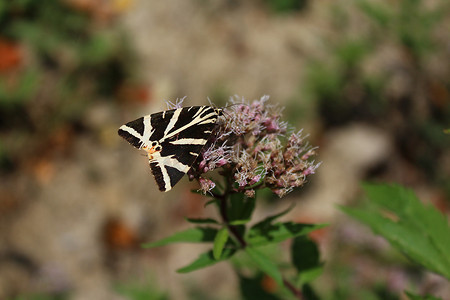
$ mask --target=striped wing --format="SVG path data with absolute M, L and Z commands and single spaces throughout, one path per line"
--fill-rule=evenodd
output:
M 148 152 L 150 167 L 160 190 L 167 191 L 171 189 L 189 170 L 199 155 L 202 149 L 210 137 L 216 123 L 217 119 L 221 111 L 208 106 L 193 106 L 166 111 L 146 116 L 130 122 L 120 127 L 118 133 L 132 145 L 140 149 L 144 149 Z

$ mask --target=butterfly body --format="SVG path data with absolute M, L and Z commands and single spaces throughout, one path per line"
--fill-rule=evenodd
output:
M 120 127 L 118 133 L 132 145 L 147 152 L 150 166 L 158 186 L 161 191 L 168 191 L 187 173 L 198 157 L 211 135 L 218 119 L 222 112 L 221 110 L 208 106 L 190 106 L 161 112 L 139 118 Z

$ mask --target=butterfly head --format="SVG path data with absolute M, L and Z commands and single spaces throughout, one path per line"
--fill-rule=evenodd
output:
M 214 111 L 218 114 L 216 115 L 221 116 L 223 113 L 223 109 L 221 108 L 214 108 Z
M 153 141 L 149 144 L 142 144 L 140 148 L 141 149 L 147 152 L 149 159 L 151 159 L 153 158 L 153 154 L 161 151 L 162 149 L 161 145 L 156 141 Z

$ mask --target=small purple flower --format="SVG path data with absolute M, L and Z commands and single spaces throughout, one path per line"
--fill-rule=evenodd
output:
M 233 188 L 236 192 L 244 192 L 247 197 L 254 197 L 255 189 L 267 187 L 280 197 L 285 196 L 295 188 L 303 185 L 309 175 L 313 174 L 320 164 L 311 159 L 316 153 L 317 147 L 310 146 L 305 140 L 307 136 L 303 135 L 302 130 L 295 132 L 288 132 L 288 123 L 281 121 L 282 109 L 275 105 L 267 105 L 268 96 L 264 96 L 260 99 L 249 103 L 235 96 L 230 99 L 230 104 L 226 107 L 210 142 L 201 155 L 198 165 L 190 171 L 190 178 L 198 178 L 203 192 L 209 191 L 215 186 L 211 180 L 207 182 L 200 176 L 208 171 L 220 168 L 222 175 L 233 179 L 236 184 Z
M 207 178 L 201 177 L 198 180 L 200 184 L 200 190 L 205 194 L 215 188 L 216 184 L 211 180 Z
M 257 183 L 257 182 L 261 180 L 261 175 L 259 174 L 255 176 L 250 180 L 249 185 L 253 185 Z
M 256 193 L 254 189 L 248 189 L 250 190 L 245 190 L 244 195 L 248 198 L 254 198 L 256 194 Z

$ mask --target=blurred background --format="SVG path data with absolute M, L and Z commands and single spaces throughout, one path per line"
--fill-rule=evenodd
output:
M 260 218 L 296 203 L 296 207 L 284 218 L 300 222 L 331 223 L 329 227 L 312 236 L 320 245 L 326 272 L 315 282 L 323 299 L 399 299 L 400 292 L 411 287 L 449 299 L 450 291 L 441 277 L 425 272 L 405 259 L 383 240 L 339 212 L 335 204 L 353 204 L 361 200 L 360 181 L 396 182 L 414 188 L 419 197 L 448 214 L 450 197 L 450 135 L 443 130 L 450 127 L 450 2 L 446 0 L 321 0 L 225 0 L 213 1 L 191 0 L 155 1 L 133 0 L 64 0 L 56 1 L 8 0 L 0 3 L 0 299 L 239 299 L 239 279 L 227 262 L 185 275 L 174 272 L 194 259 L 206 248 L 201 245 L 176 245 L 150 250 L 141 249 L 139 243 L 153 241 L 190 226 L 183 218 L 212 216 L 214 210 L 202 207 L 208 198 L 189 192 L 198 186 L 184 178 L 170 193 L 159 193 L 148 167 L 147 158 L 116 135 L 119 126 L 138 117 L 166 109 L 165 101 L 185 97 L 184 106 L 208 104 L 208 96 L 216 106 L 223 106 L 230 96 L 239 95 L 250 101 L 266 94 L 271 96 L 270 103 L 285 106 L 284 117 L 291 125 L 310 133 L 310 143 L 319 146 L 319 160 L 324 162 L 307 185 L 281 200 L 267 192 L 260 195 L 256 215 Z

